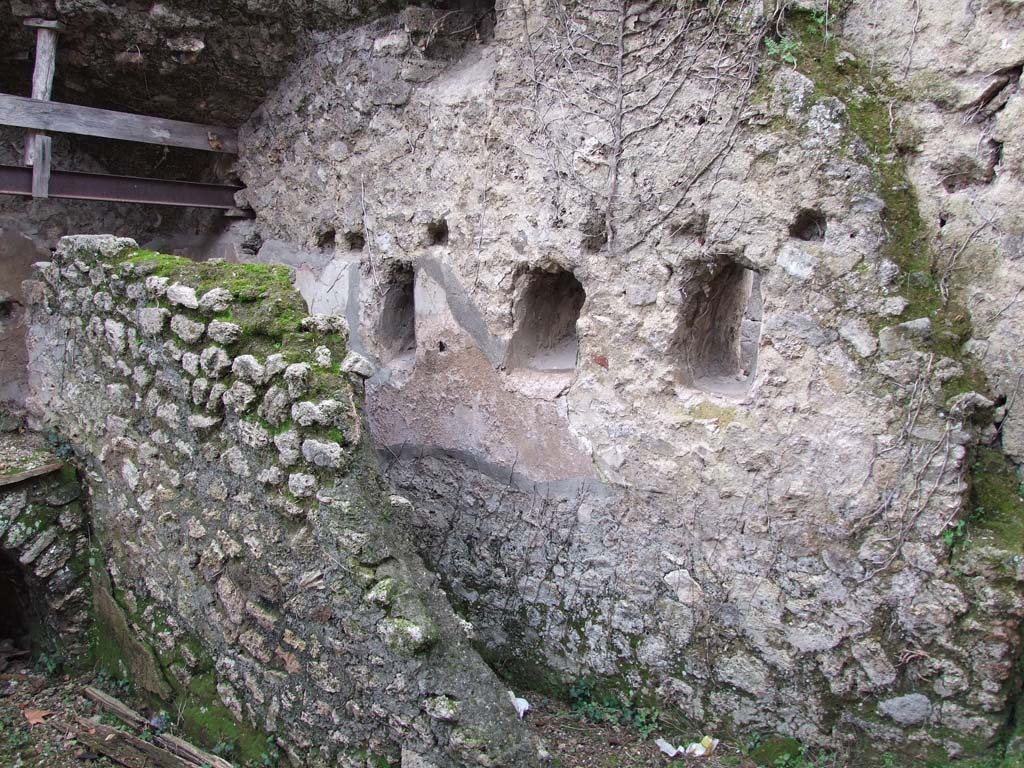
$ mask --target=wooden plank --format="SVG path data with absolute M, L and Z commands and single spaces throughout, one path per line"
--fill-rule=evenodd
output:
M 51 168 L 51 148 L 52 140 L 50 136 L 43 134 L 34 135 L 34 156 L 32 168 L 32 197 L 44 199 L 49 197 L 49 184 Z
M 93 749 L 125 765 L 137 765 L 136 761 L 141 757 L 143 768 L 197 768 L 195 764 L 181 758 L 156 745 L 131 734 L 112 727 L 94 723 L 84 718 L 76 718 L 79 729 L 76 733 L 75 738 Z
M 164 119 L 49 101 L 43 101 L 0 93 L 0 124 L 35 130 L 50 131 L 234 154 L 238 154 L 238 134 L 236 129 Z
M 170 734 L 162 733 L 154 736 L 155 743 L 173 754 L 198 766 L 209 766 L 209 768 L 232 768 L 231 762 L 200 749 L 186 741 Z M 140 730 L 149 727 L 148 721 L 139 713 L 116 698 L 91 686 L 86 686 L 83 690 L 85 697 L 99 705 L 102 709 L 115 715 L 127 724 Z
M 54 30 L 59 32 L 64 31 L 65 25 L 59 21 L 36 18 L 29 18 L 24 21 L 23 24 L 28 27 Z
M 143 729 L 148 727 L 148 722 L 145 717 L 116 698 L 92 686 L 85 686 L 83 690 L 84 696 L 98 705 L 104 710 L 116 716 L 129 725 L 136 728 Z
M 35 55 L 35 64 L 32 83 L 32 99 L 49 100 L 52 94 L 52 87 L 55 70 L 58 33 L 54 30 L 40 27 L 37 32 Z
M 48 101 L 51 97 L 53 80 L 55 72 L 58 33 L 55 29 L 37 25 L 36 37 L 35 60 L 32 83 L 32 99 Z M 32 133 L 26 138 L 25 153 L 25 165 L 35 165 L 37 155 L 42 151 L 39 146 L 42 133 Z
M 160 734 L 155 737 L 155 742 L 168 751 L 193 763 L 197 766 L 205 766 L 209 768 L 233 768 L 232 763 L 224 759 L 196 747 L 190 743 L 170 734 Z
M 64 462 L 51 462 L 24 471 L 8 474 L 0 474 L 0 486 L 12 485 L 31 478 L 48 474 L 58 471 L 64 467 Z

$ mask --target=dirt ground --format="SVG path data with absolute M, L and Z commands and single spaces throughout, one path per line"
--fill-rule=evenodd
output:
M 567 705 L 539 695 L 527 693 L 526 697 L 534 708 L 526 714 L 526 719 L 542 738 L 553 757 L 552 768 L 756 768 L 755 764 L 744 758 L 739 751 L 721 743 L 713 755 L 700 758 L 695 757 L 670 759 L 663 755 L 655 744 L 656 733 L 645 740 L 628 728 L 588 722 L 569 710 Z
M 81 694 L 85 685 L 104 685 L 90 676 L 47 675 L 27 662 L 13 664 L 0 675 L 0 765 L 4 768 L 77 768 L 97 766 L 117 766 L 112 761 L 89 750 L 54 726 L 54 722 L 72 721 L 77 717 L 93 719 L 97 722 L 108 722 L 110 715 L 102 716 L 95 705 Z M 741 757 L 737 751 L 723 745 L 710 757 L 671 760 L 662 755 L 654 743 L 655 735 L 645 740 L 624 727 L 589 723 L 570 711 L 565 704 L 534 694 L 526 694 L 533 707 L 525 719 L 541 735 L 552 755 L 552 768 L 754 768 L 754 764 Z M 28 719 L 41 710 L 44 723 L 30 724 Z

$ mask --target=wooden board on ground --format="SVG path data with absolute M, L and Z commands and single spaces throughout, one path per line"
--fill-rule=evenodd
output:
M 161 733 L 153 737 L 154 744 L 185 760 L 189 766 L 209 766 L 209 768 L 233 768 L 230 762 L 196 747 L 184 740 L 170 734 Z M 94 702 L 104 710 L 118 717 L 128 725 L 140 729 L 149 728 L 148 720 L 142 715 L 116 698 L 91 686 L 86 686 L 83 690 L 85 697 Z
M 106 725 L 98 724 L 84 718 L 76 718 L 74 724 L 51 718 L 46 723 L 66 735 L 70 734 L 79 742 L 97 754 L 101 755 L 126 768 L 195 768 L 195 764 L 186 761 L 155 745 L 124 731 Z

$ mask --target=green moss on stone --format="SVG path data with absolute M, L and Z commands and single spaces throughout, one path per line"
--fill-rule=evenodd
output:
M 972 536 L 980 536 L 997 544 L 1000 548 L 1018 554 L 1024 553 L 1024 488 L 1013 464 L 1002 452 L 990 447 L 981 447 L 976 452 L 974 463 L 970 466 L 971 502 L 974 512 L 971 519 Z
M 799 741 L 791 737 L 779 735 L 775 735 L 766 739 L 750 751 L 750 759 L 758 765 L 772 767 L 781 765 L 788 766 L 790 759 L 794 764 L 802 756 L 803 746 Z
M 943 270 L 930 246 L 928 230 L 921 217 L 916 192 L 908 176 L 904 147 L 898 145 L 899 126 L 894 117 L 896 106 L 908 96 L 891 83 L 883 73 L 856 58 L 846 55 L 846 49 L 833 34 L 826 39 L 816 14 L 806 11 L 791 11 L 786 17 L 784 33 L 799 44 L 797 69 L 813 81 L 815 98 L 836 97 L 845 104 L 849 130 L 863 146 L 852 144 L 846 148 L 872 169 L 877 193 L 885 204 L 881 216 L 885 231 L 882 255 L 901 267 L 900 294 L 910 302 L 899 318 L 874 318 L 871 324 L 875 333 L 884 325 L 925 317 L 932 321 L 932 332 L 926 348 L 940 357 L 948 357 L 961 362 L 966 373 L 946 383 L 941 394 L 946 398 L 967 391 L 987 391 L 985 376 L 961 353 L 962 346 L 971 336 L 972 329 L 969 312 L 948 290 L 945 298 L 939 288 Z M 946 275 L 947 284 L 953 278 Z
M 234 299 L 229 312 L 218 314 L 219 319 L 227 317 L 242 328 L 242 337 L 234 346 L 247 348 L 255 336 L 278 341 L 286 335 L 300 331 L 301 320 L 308 315 L 304 301 L 292 285 L 292 272 L 288 267 L 265 264 L 216 262 L 194 262 L 185 258 L 143 250 L 132 250 L 124 253 L 115 263 L 119 265 L 129 265 L 150 275 L 161 276 L 194 288 L 198 297 L 215 288 L 221 288 L 230 292 Z M 172 308 L 180 312 L 182 308 Z

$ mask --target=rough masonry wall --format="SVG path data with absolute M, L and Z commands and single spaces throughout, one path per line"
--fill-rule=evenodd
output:
M 378 364 L 367 386 L 371 425 L 388 478 L 415 503 L 421 548 L 496 661 L 522 674 L 598 675 L 656 691 L 700 727 L 733 725 L 840 745 L 861 733 L 919 754 L 973 751 L 1002 733 L 1013 706 L 1022 604 L 1014 527 L 1021 510 L 1012 468 L 997 472 L 1009 530 L 989 519 L 951 553 L 951 531 L 978 500 L 969 491 L 975 450 L 999 452 L 1008 418 L 1021 407 L 1007 371 L 1021 368 L 1005 330 L 1001 369 L 972 358 L 972 316 L 983 334 L 991 329 L 961 295 L 968 283 L 1015 286 L 1021 229 L 1012 210 L 982 233 L 958 218 L 948 240 L 917 182 L 917 95 L 893 84 L 900 70 L 875 67 L 805 7 L 774 15 L 760 3 L 624 4 L 618 17 L 575 3 L 524 2 L 499 5 L 494 43 L 466 46 L 454 60 L 430 55 L 430 14 L 408 11 L 333 39 L 299 64 L 244 128 L 240 170 L 267 241 L 260 258 L 292 262 L 311 307 L 347 314 L 354 345 Z M 578 354 L 574 371 L 534 370 L 509 355 L 531 274 L 572 272 L 586 294 L 575 329 Z M 1022 59 L 1009 3 L 991 3 L 991 12 L 959 30 L 1004 63 Z M 878 18 L 872 51 L 889 50 L 881 36 L 898 27 L 939 48 L 953 29 L 928 27 L 938 10 L 909 3 Z M 415 353 L 394 354 L 387 316 L 412 271 Z M 1020 195 L 1019 142 L 1006 138 L 991 178 Z M 987 58 L 963 77 L 961 102 L 979 98 L 992 84 Z M 972 264 L 977 246 L 991 258 L 962 281 L 943 268 L 951 255 Z M 797 46 L 784 62 L 764 61 L 764 38 Z M 998 306 L 1006 327 L 1022 328 L 1013 291 Z M 852 3 L 850 25 L 871 15 L 870 3 Z M 616 34 L 624 35 L 625 60 L 607 59 Z M 972 202 L 957 189 L 944 205 L 967 211 Z M 964 115 L 951 106 L 933 141 Z M 1021 99 L 1010 71 L 1008 104 Z M 607 76 L 621 63 L 626 83 Z
M 0 405 L 20 409 L 27 394 L 27 351 L 25 344 L 28 318 L 21 283 L 30 277 L 33 262 L 46 261 L 62 235 L 84 232 L 100 232 L 118 235 L 130 235 L 146 245 L 157 239 L 161 246 L 175 246 L 175 253 L 201 258 L 211 255 L 232 255 L 223 243 L 230 238 L 218 235 L 224 221 L 221 213 L 178 208 L 50 198 L 41 199 L 4 195 L 0 197 L 0 263 L 5 264 L 0 279 Z M 84 149 L 81 138 L 60 134 L 53 136 L 53 166 L 62 170 L 101 173 L 113 172 Z M 18 166 L 23 162 L 25 131 L 0 126 L 0 164 Z M 144 169 L 134 168 L 136 176 L 150 173 L 152 162 Z M 122 148 L 121 157 L 130 157 L 135 153 Z
M 285 267 L 194 262 L 138 250 L 133 240 L 105 237 L 63 238 L 51 262 L 37 265 L 38 280 L 26 283 L 32 317 L 30 342 L 34 416 L 66 437 L 85 462 L 93 493 L 92 520 L 98 544 L 106 554 L 114 599 L 128 617 L 130 631 L 155 651 L 165 695 L 213 689 L 233 713 L 273 735 L 295 765 L 367 766 L 377 758 L 443 768 L 467 765 L 532 766 L 538 758 L 502 686 L 468 644 L 470 627 L 452 613 L 436 579 L 415 555 L 407 533 L 408 501 L 386 495 L 366 451 L 358 385 L 349 379 L 345 320 L 333 315 L 308 315 Z

